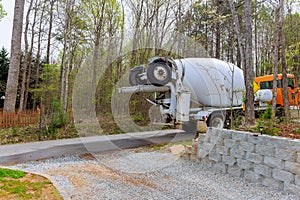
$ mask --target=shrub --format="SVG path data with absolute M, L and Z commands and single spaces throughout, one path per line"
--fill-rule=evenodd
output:
M 144 119 L 141 113 L 139 112 L 137 112 L 134 117 L 134 121 L 136 122 L 140 122 L 145 120 Z
M 262 116 L 263 119 L 268 120 L 266 119 L 271 119 L 273 115 L 273 113 L 271 105 L 268 105 L 267 109 L 265 111 Z

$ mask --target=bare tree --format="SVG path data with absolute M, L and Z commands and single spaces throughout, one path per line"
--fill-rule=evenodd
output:
M 252 23 L 251 4 L 251 0 L 245 0 L 245 11 L 246 31 L 246 43 L 245 60 L 246 60 L 244 68 L 245 79 L 246 91 L 246 100 L 247 98 L 246 105 L 246 111 L 245 116 L 246 114 L 246 120 L 249 125 L 255 125 L 255 121 L 254 100 L 254 96 L 253 83 L 254 77 L 253 62 L 252 45 L 253 47 L 252 32 L 253 34 L 252 27 Z
M 244 44 L 240 23 L 236 9 L 232 0 L 229 0 L 229 3 L 232 15 L 234 20 L 235 26 L 235 30 L 237 37 L 239 48 L 239 52 L 241 57 L 245 80 L 246 90 L 246 110 L 245 114 L 246 122 L 249 125 L 254 125 L 255 123 L 254 99 L 254 94 L 252 86 L 253 81 L 254 77 L 253 65 L 252 44 L 252 25 L 251 4 L 251 0 L 245 0 L 245 20 L 246 24 L 245 31 L 245 47 L 242 45 Z
M 50 0 L 50 4 L 49 17 L 50 17 L 49 22 L 49 28 L 48 32 L 47 45 L 46 62 L 48 65 L 50 62 L 50 55 L 51 39 L 52 34 L 53 22 L 54 6 L 54 5 L 56 1 L 57 0 Z M 44 2 L 46 3 L 47 0 Z
M 281 9 L 280 16 L 280 24 L 279 22 L 280 28 L 279 26 L 280 32 L 280 36 L 281 56 L 282 72 L 283 90 L 284 105 L 285 119 L 288 120 L 289 120 L 290 116 L 290 106 L 288 94 L 288 86 L 287 67 L 285 46 L 285 42 L 284 23 L 285 19 L 284 8 L 284 0 L 280 0 L 279 4 L 280 4 Z
M 26 107 L 25 100 L 25 95 L 27 75 L 27 69 L 31 67 L 30 64 L 29 58 L 31 55 L 29 54 L 32 54 L 32 47 L 31 45 L 31 49 L 29 52 L 28 33 L 30 21 L 30 15 L 33 8 L 33 4 L 34 0 L 30 0 L 30 2 L 26 15 L 26 19 L 24 31 L 24 40 L 25 44 L 24 59 L 22 68 L 23 70 L 22 75 L 22 79 L 20 95 L 20 103 L 18 112 L 22 112 L 25 108 Z M 34 36 L 35 35 L 31 35 L 31 39 L 33 42 L 34 37 Z M 35 23 L 36 11 L 33 23 L 34 25 Z M 34 34 L 34 31 L 32 31 L 33 33 Z
M 5 96 L 4 109 L 4 113 L 9 112 L 15 112 L 16 100 L 17 96 L 18 84 L 18 80 L 20 64 L 21 50 L 21 39 L 22 35 L 23 19 L 25 0 L 16 0 L 15 2 L 14 13 L 13 30 L 11 44 L 11 55 L 9 69 L 8 77 Z
M 237 11 L 236 10 L 235 6 L 232 0 L 227 1 L 229 2 L 230 7 L 235 26 L 234 26 L 237 39 L 238 45 L 238 52 L 239 56 L 241 59 L 242 66 L 245 67 L 246 63 L 245 62 L 244 49 L 244 45 L 243 47 L 244 42 L 243 40 L 241 28 Z
M 278 5 L 275 10 L 275 25 L 274 42 L 274 53 L 273 57 L 274 67 L 274 71 L 273 76 L 274 74 L 273 87 L 273 96 L 272 103 L 273 117 L 274 119 L 276 114 L 277 98 L 277 89 L 278 75 L 279 57 L 279 34 L 280 29 L 279 25 L 280 17 L 279 19 L 280 11 L 280 5 Z

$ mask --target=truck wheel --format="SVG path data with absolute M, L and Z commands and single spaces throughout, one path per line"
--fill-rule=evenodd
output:
M 150 83 L 155 86 L 163 86 L 167 84 L 171 79 L 171 68 L 164 63 L 160 62 L 156 63 L 150 63 L 147 69 L 147 78 Z
M 219 112 L 214 112 L 210 115 L 209 119 L 208 124 L 209 127 L 220 128 L 222 129 L 224 126 L 225 118 L 223 114 Z
M 141 73 L 145 73 L 143 72 L 145 71 L 143 66 L 138 66 L 134 68 L 130 71 L 129 80 L 129 82 L 131 86 L 143 85 L 147 84 L 147 80 L 142 80 L 140 76 Z

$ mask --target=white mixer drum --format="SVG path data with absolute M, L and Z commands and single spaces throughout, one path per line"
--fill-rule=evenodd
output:
M 185 58 L 187 59 L 175 60 L 178 67 L 179 72 L 183 75 L 183 86 L 189 89 L 192 94 L 191 98 L 193 102 L 198 103 L 204 106 L 221 107 L 238 106 L 242 105 L 242 100 L 245 89 L 243 71 L 239 68 L 233 64 L 216 59 L 210 58 Z

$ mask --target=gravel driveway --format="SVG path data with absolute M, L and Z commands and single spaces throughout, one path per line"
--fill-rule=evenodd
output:
M 97 160 L 88 155 L 79 157 L 77 156 L 31 162 L 16 165 L 10 167 L 18 169 L 44 174 L 51 178 L 63 195 L 65 199 L 117 199 L 184 199 L 216 199 L 225 200 L 230 199 L 235 200 L 240 199 L 244 200 L 249 199 L 274 200 L 285 199 L 283 200 L 300 199 L 298 197 L 245 182 L 239 178 L 231 177 L 228 175 L 220 174 L 203 167 L 198 163 L 181 158 L 165 151 L 153 151 L 142 149 L 131 149 L 117 152 L 96 155 Z

